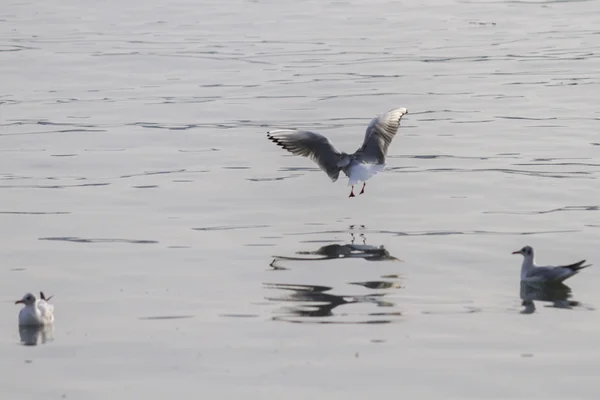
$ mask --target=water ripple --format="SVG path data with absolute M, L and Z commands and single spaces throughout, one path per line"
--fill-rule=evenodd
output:
M 193 230 L 202 231 L 213 231 L 228 230 L 251 229 L 266 228 L 270 226 L 271 225 L 229 225 L 225 226 L 218 226 L 208 227 L 192 228 Z
M 514 235 L 518 236 L 525 235 L 536 235 L 549 234 L 566 233 L 579 232 L 579 230 L 564 230 L 542 231 L 497 231 L 475 230 L 441 230 L 419 231 L 408 232 L 385 230 L 365 230 L 364 233 L 389 234 L 397 236 L 443 236 L 466 235 L 505 235 L 509 236 Z M 287 233 L 286 236 L 291 236 L 312 235 L 325 234 L 329 235 L 334 234 L 347 233 L 347 230 L 327 230 L 323 231 L 317 231 L 294 233 Z
M 129 239 L 107 238 L 90 238 L 68 237 L 42 237 L 37 240 L 56 241 L 63 241 L 77 243 L 117 243 L 140 244 L 156 244 L 160 242 L 153 240 L 141 240 Z
M 392 167 L 385 170 L 397 173 L 427 173 L 431 172 L 436 173 L 447 173 L 451 172 L 462 173 L 470 173 L 495 172 L 504 174 L 525 175 L 543 178 L 563 179 L 566 178 L 591 179 L 595 179 L 594 172 L 586 171 L 563 171 L 559 172 L 539 171 L 504 168 L 474 168 L 470 169 L 456 168 L 437 168 L 413 170 L 406 170 L 406 167 Z
M 566 206 L 554 209 L 541 211 L 487 211 L 483 213 L 488 214 L 494 214 L 517 215 L 531 215 L 546 214 L 558 212 L 575 211 L 596 211 L 600 210 L 600 206 L 596 205 L 592 205 L 590 206 Z
M 87 184 L 55 185 L 0 185 L 0 188 L 19 188 L 42 189 L 61 189 L 65 188 L 84 187 L 88 187 L 107 186 L 111 183 L 85 183 Z
M 25 215 L 60 215 L 71 214 L 71 212 L 59 211 L 50 212 L 30 211 L 0 211 L 0 214 L 4 214 Z
M 167 315 L 165 316 L 156 316 L 140 317 L 137 319 L 142 320 L 168 320 L 181 319 L 185 319 L 194 318 L 194 316 L 192 315 Z

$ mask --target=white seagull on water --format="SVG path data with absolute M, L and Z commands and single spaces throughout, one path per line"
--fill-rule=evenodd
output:
M 583 260 L 569 265 L 559 266 L 536 266 L 534 260 L 534 249 L 530 246 L 526 246 L 521 249 L 513 252 L 512 254 L 520 254 L 524 257 L 521 269 L 521 280 L 526 282 L 547 283 L 557 283 L 562 282 L 576 274 L 582 269 L 591 266 L 591 264 L 583 265 L 586 260 Z
M 362 181 L 363 186 L 359 194 L 364 193 L 366 182 L 370 177 L 379 172 L 385 167 L 385 159 L 388 148 L 399 127 L 402 116 L 408 112 L 406 108 L 396 108 L 374 118 L 370 123 L 367 128 L 362 146 L 352 154 L 337 151 L 331 142 L 324 136 L 314 132 L 285 129 L 286 130 L 274 130 L 267 133 L 267 137 L 275 143 L 293 154 L 308 157 L 315 161 L 324 172 L 335 182 L 338 178 L 341 170 L 349 179 L 349 184 L 352 188 L 349 197 L 355 197 L 352 187 Z
M 19 313 L 19 326 L 40 326 L 52 324 L 54 320 L 53 311 L 55 307 L 47 302 L 53 297 L 46 298 L 43 292 L 40 292 L 40 299 L 37 299 L 34 294 L 29 293 L 25 294 L 22 299 L 15 302 L 15 304 L 24 304 L 24 306 Z

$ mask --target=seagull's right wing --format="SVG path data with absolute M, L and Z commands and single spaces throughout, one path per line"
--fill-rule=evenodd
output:
M 267 133 L 267 137 L 276 144 L 293 154 L 307 157 L 315 161 L 324 172 L 334 181 L 338 179 L 341 168 L 339 165 L 341 155 L 327 138 L 319 134 L 307 131 L 287 130 L 274 130 Z

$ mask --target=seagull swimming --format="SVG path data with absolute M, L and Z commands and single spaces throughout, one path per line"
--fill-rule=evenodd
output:
M 341 170 L 349 179 L 348 185 L 352 187 L 349 197 L 355 197 L 353 187 L 359 182 L 363 181 L 363 186 L 359 194 L 363 194 L 367 180 L 375 174 L 384 169 L 387 150 L 399 127 L 402 116 L 408 112 L 406 108 L 397 108 L 375 117 L 370 123 L 367 128 L 362 146 L 352 154 L 337 151 L 331 142 L 324 136 L 315 132 L 293 130 L 289 129 L 269 131 L 266 137 L 292 154 L 307 157 L 315 161 L 324 172 L 335 182 L 338 178 Z
M 33 294 L 29 293 L 25 294 L 22 299 L 15 302 L 15 304 L 24 304 L 24 306 L 19 313 L 19 326 L 40 326 L 52 324 L 54 320 L 53 311 L 55 307 L 47 302 L 53 297 L 46 298 L 43 292 L 40 292 L 40 299 L 37 299 Z
M 521 269 L 521 280 L 527 282 L 534 282 L 557 283 L 562 282 L 576 274 L 582 269 L 591 266 L 591 264 L 583 265 L 586 260 L 583 260 L 569 265 L 559 266 L 536 266 L 534 260 L 534 249 L 530 246 L 526 246 L 521 249 L 512 253 L 513 254 L 522 254 L 524 257 Z

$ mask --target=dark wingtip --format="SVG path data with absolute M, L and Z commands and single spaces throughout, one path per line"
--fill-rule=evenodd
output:
M 272 136 L 268 133 L 267 135 L 268 139 L 275 143 L 275 144 L 288 151 L 290 151 L 285 143 L 283 143 L 277 138 Z
M 568 266 L 565 267 L 572 270 L 576 272 L 580 270 L 588 267 L 592 265 L 592 264 L 583 265 L 586 261 L 587 260 L 582 260 L 578 262 Z
M 267 132 L 267 138 L 275 143 L 279 144 L 279 140 L 273 136 L 272 136 L 270 132 Z
M 49 301 L 53 296 L 51 296 L 47 298 L 45 296 L 43 292 L 41 290 L 40 292 L 40 298 L 45 301 Z

